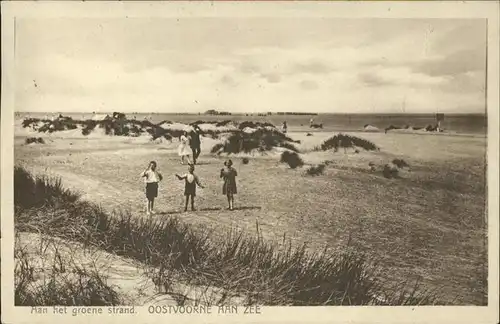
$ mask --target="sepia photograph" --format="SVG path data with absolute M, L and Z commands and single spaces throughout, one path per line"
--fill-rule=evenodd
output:
M 12 229 L 2 225 L 2 238 L 13 229 L 13 306 L 27 306 L 30 314 L 43 314 L 53 306 L 99 306 L 104 314 L 135 315 L 142 306 L 146 313 L 190 314 L 212 312 L 260 312 L 267 306 L 488 306 L 488 227 L 491 216 L 488 206 L 488 148 L 490 111 L 488 105 L 488 18 L 385 18 L 305 17 L 299 20 L 287 16 L 48 17 L 29 16 L 13 19 L 12 106 L 12 215 Z M 92 312 L 92 308 L 73 308 L 73 316 Z

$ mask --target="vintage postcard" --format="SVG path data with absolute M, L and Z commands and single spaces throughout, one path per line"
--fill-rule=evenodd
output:
M 2 2 L 1 183 L 1 316 L 4 323 L 279 323 L 498 323 L 499 2 L 49 2 Z

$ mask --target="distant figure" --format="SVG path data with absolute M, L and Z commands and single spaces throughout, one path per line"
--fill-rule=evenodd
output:
M 310 121 L 310 127 L 311 125 L 311 128 L 314 123 L 314 118 L 311 118 Z
M 181 176 L 177 174 L 176 173 L 176 177 L 180 180 L 185 180 L 185 189 L 184 194 L 186 198 L 185 203 L 185 207 L 184 211 L 187 211 L 189 198 L 190 199 L 191 197 L 191 210 L 194 211 L 196 210 L 194 206 L 194 198 L 196 195 L 196 186 L 197 184 L 200 188 L 204 188 L 204 186 L 200 184 L 198 176 L 194 174 L 194 169 L 195 169 L 194 165 L 189 165 L 188 169 L 188 173 Z
M 146 189 L 147 207 L 146 211 L 148 215 L 154 214 L 154 201 L 158 194 L 158 184 L 163 178 L 161 174 L 157 170 L 157 164 L 155 161 L 151 161 L 148 166 L 148 167 L 140 176 L 144 178 L 146 185 Z
M 282 125 L 282 129 L 283 133 L 286 133 L 287 131 L 287 124 L 285 120 Z
M 234 195 L 237 194 L 236 180 L 237 172 L 232 166 L 233 162 L 229 160 L 224 163 L 225 167 L 221 169 L 220 177 L 223 178 L 224 182 L 223 187 L 223 191 L 222 189 L 223 194 L 227 196 L 229 206 L 228 210 L 233 210 L 234 206 Z
M 184 164 L 185 158 L 187 158 L 188 164 L 192 164 L 189 158 L 190 153 L 189 150 L 189 141 L 188 134 L 185 130 L 184 132 L 180 138 L 180 143 L 178 149 L 178 153 L 181 158 L 181 164 Z
M 200 136 L 199 129 L 195 128 L 191 133 L 191 137 L 190 142 L 189 144 L 192 151 L 193 157 L 193 164 L 196 164 L 198 158 L 201 152 L 201 141 Z

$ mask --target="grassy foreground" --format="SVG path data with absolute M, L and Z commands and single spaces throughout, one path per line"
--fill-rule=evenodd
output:
M 158 286 L 163 286 L 167 292 L 172 282 L 179 281 L 192 285 L 207 285 L 219 287 L 226 293 L 215 303 L 224 304 L 224 296 L 246 296 L 246 304 L 283 305 L 371 305 L 375 304 L 392 305 L 426 305 L 439 303 L 434 293 L 419 290 L 416 284 L 406 291 L 407 283 L 384 283 L 377 279 L 377 267 L 366 262 L 364 256 L 348 249 L 342 254 L 316 253 L 307 253 L 305 247 L 293 249 L 290 244 L 283 250 L 266 242 L 260 237 L 249 237 L 237 232 L 229 232 L 223 237 L 216 237 L 209 232 L 196 231 L 176 218 L 159 218 L 147 219 L 135 217 L 126 212 L 118 212 L 111 215 L 96 205 L 79 199 L 78 195 L 63 188 L 61 181 L 42 177 L 34 177 L 22 168 L 16 166 L 14 176 L 15 226 L 17 232 L 37 232 L 98 247 L 106 251 L 135 259 L 154 269 L 149 275 Z M 89 299 L 81 298 L 83 304 L 90 303 Z M 102 291 L 104 286 L 95 288 Z M 76 288 L 72 294 L 79 293 Z

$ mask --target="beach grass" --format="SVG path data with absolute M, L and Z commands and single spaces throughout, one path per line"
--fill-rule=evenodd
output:
M 344 252 L 332 253 L 325 250 L 317 253 L 308 252 L 305 245 L 296 248 L 289 244 L 279 250 L 274 244 L 264 240 L 261 235 L 250 236 L 240 231 L 228 231 L 225 236 L 215 235 L 209 230 L 196 229 L 174 217 L 147 219 L 135 217 L 126 211 L 108 213 L 98 205 L 79 199 L 78 195 L 64 188 L 59 180 L 34 176 L 19 166 L 15 168 L 15 229 L 20 232 L 34 232 L 83 243 L 121 256 L 125 256 L 142 262 L 145 267 L 154 267 L 159 270 L 152 272 L 156 283 L 167 286 L 173 279 L 196 285 L 208 285 L 221 288 L 229 294 L 245 296 L 246 304 L 283 305 L 411 305 L 440 303 L 436 292 L 422 291 L 411 283 L 399 282 L 389 286 L 378 278 L 378 268 L 361 253 L 347 247 Z M 103 286 L 99 286 L 98 291 L 107 291 Z M 27 270 L 20 273 L 25 275 Z
M 120 305 L 122 301 L 114 287 L 110 286 L 101 272 L 95 266 L 78 264 L 71 256 L 61 254 L 55 244 L 55 254 L 49 258 L 44 253 L 47 248 L 47 243 L 40 239 L 40 245 L 36 253 L 38 258 L 44 258 L 41 265 L 31 253 L 35 252 L 23 245 L 18 237 L 16 237 L 14 254 L 15 258 L 14 275 L 15 280 L 14 285 L 14 301 L 16 306 L 109 306 Z

